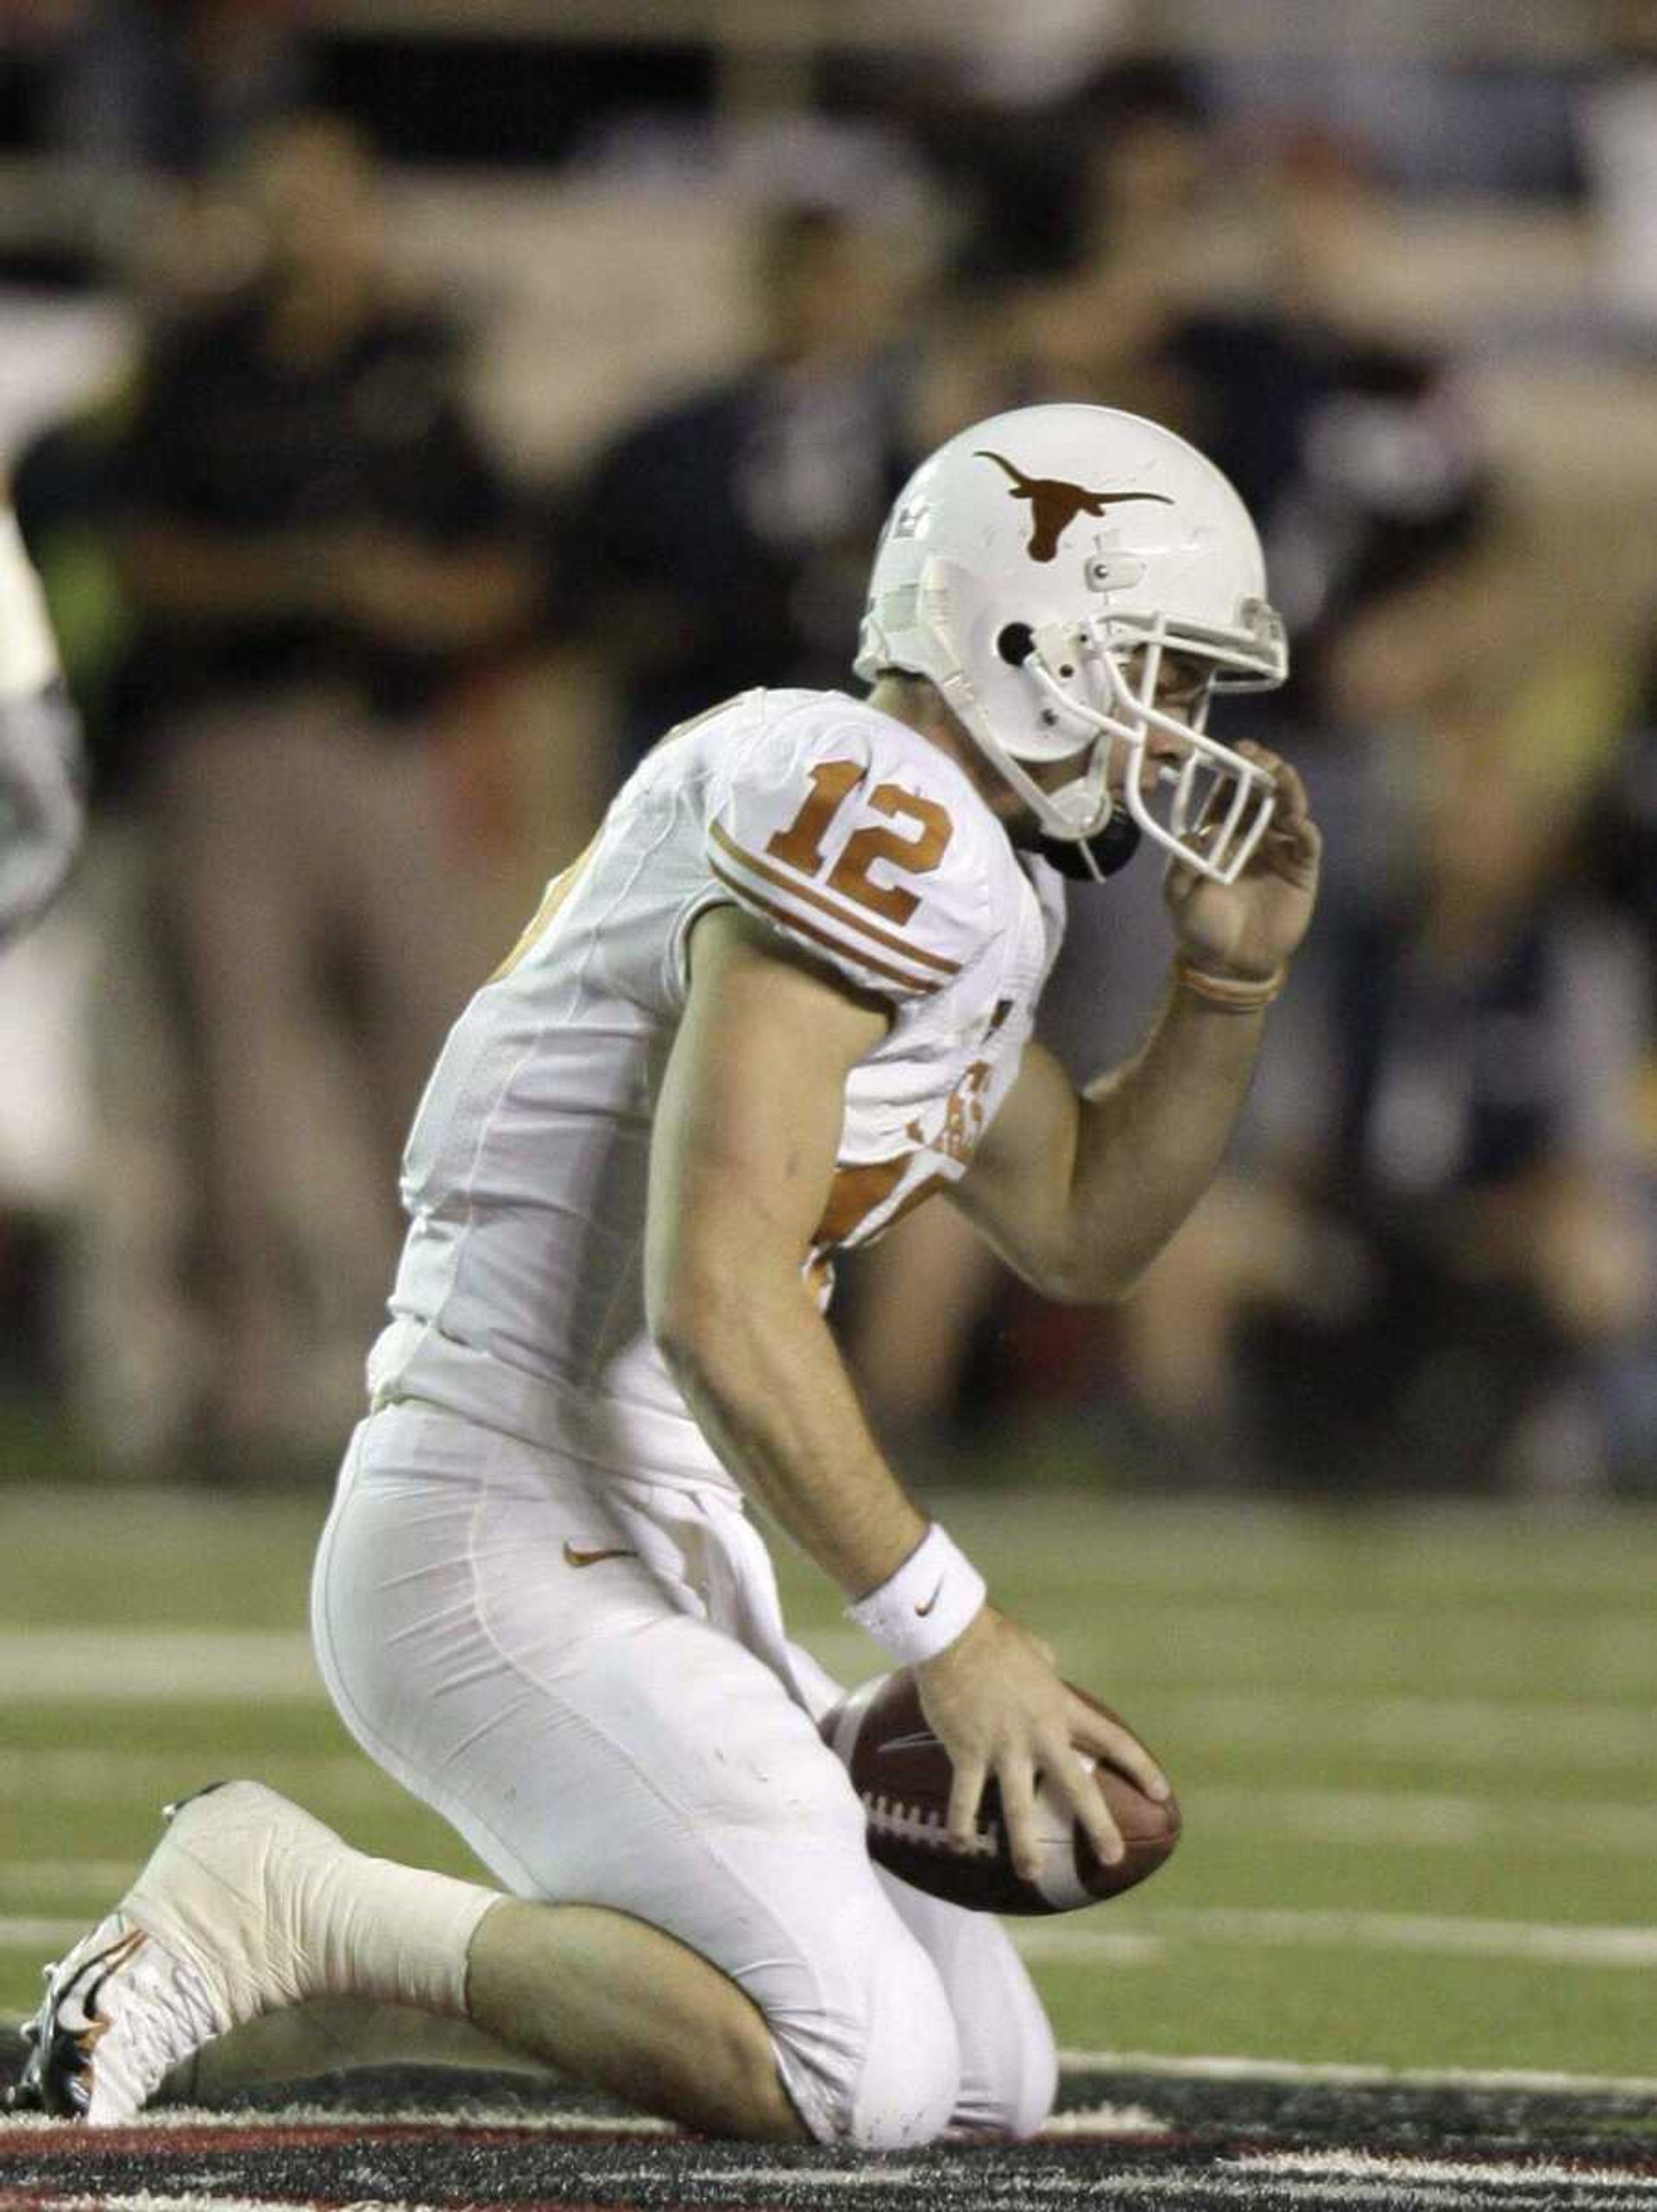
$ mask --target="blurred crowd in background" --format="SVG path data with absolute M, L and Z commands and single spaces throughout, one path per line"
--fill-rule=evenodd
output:
M 93 830 L 72 891 L 41 932 L 0 962 L 0 1380 L 13 1459 L 223 1484 L 324 1478 L 344 1438 L 394 1251 L 400 1139 L 444 1030 L 639 755 L 676 721 L 750 684 L 846 684 L 868 557 L 886 502 L 921 452 L 980 415 L 1048 397 L 1099 400 L 1169 421 L 1219 461 L 1257 515 L 1296 656 L 1289 690 L 1233 709 L 1222 735 L 1256 735 L 1302 766 L 1328 841 L 1324 908 L 1279 1011 L 1244 1132 L 1217 1187 L 1129 1304 L 1085 1314 L 1038 1306 L 933 1207 L 849 1271 L 841 1327 L 874 1417 L 908 1472 L 1067 1472 L 1151 1489 L 1657 1495 L 1657 4 L 1583 0 L 1534 24 L 1460 0 L 1351 0 L 1244 9 L 1013 0 L 890 9 L 612 0 L 581 10 L 311 0 L 16 0 L 0 12 L 0 457 L 49 592 L 90 740 Z M 1132 1052 L 1167 967 L 1156 864 L 1146 854 L 1108 886 L 1077 886 L 1048 1033 L 1079 1074 Z

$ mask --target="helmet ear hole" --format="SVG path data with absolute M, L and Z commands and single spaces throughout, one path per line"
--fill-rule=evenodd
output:
M 999 657 L 1010 666 L 1021 668 L 1035 650 L 1035 635 L 1030 627 L 1021 622 L 1005 626 L 997 635 L 995 646 Z

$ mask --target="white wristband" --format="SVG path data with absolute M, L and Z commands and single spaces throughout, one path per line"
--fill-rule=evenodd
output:
M 961 1634 L 982 1607 L 987 1592 L 985 1580 L 940 1525 L 935 1522 L 911 1553 L 884 1584 L 846 1608 L 847 1616 L 903 1664 L 914 1665 L 936 1655 Z

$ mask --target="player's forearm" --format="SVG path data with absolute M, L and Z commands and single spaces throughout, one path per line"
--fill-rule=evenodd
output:
M 813 1560 L 853 1599 L 884 1584 L 918 1544 L 928 1525 L 887 1465 L 871 1434 L 832 1334 L 794 1270 L 779 1266 L 768 1276 L 747 1256 L 732 1255 L 729 1262 L 682 1286 L 657 1317 L 656 1337 L 701 1428 L 743 1489 L 765 1506 Z
M 1264 1031 L 1265 1013 L 1220 1007 L 1176 985 L 1170 989 L 1156 1028 L 1137 1059 L 1089 1085 L 1081 1102 L 1069 1200 L 1062 1295 L 1086 1301 L 1125 1296 L 1181 1225 L 1213 1181 L 1248 1093 Z

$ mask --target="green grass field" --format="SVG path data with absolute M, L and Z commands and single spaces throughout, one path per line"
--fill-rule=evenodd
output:
M 955 1498 L 942 1516 L 988 1572 L 999 1598 L 1058 1645 L 1065 1670 L 1116 1704 L 1160 1751 L 1181 1788 L 1187 1837 L 1167 1871 L 1118 1905 L 1023 1926 L 1025 1945 L 1066 2044 L 1073 2049 L 1635 2076 L 1657 2070 L 1657 1513 L 1543 1516 L 1497 1507 L 1343 1512 L 1281 1507 L 1153 1506 L 1059 1488 Z M 368 1848 L 457 1871 L 475 1871 L 463 1846 L 357 1754 L 322 1698 L 305 1645 L 305 1585 L 322 1502 L 34 1488 L 0 1490 L 0 2008 L 33 2007 L 40 1963 L 110 1902 L 154 1837 L 160 1803 L 207 1780 L 249 1772 L 287 1790 Z M 791 1618 L 825 1661 L 850 1679 L 878 1669 L 879 1656 L 841 1621 L 833 1592 L 784 1553 Z

